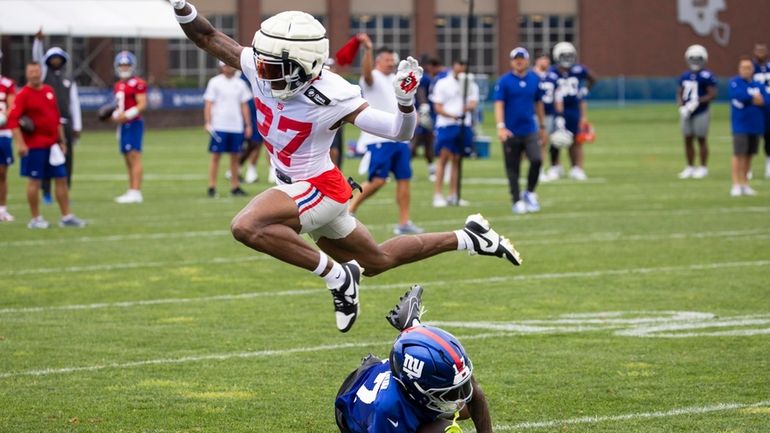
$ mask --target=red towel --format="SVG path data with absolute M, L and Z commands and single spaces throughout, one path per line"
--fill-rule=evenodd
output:
M 338 66 L 344 66 L 352 64 L 358 52 L 360 42 L 356 36 L 354 36 L 341 48 L 336 52 L 335 56 L 336 62 Z

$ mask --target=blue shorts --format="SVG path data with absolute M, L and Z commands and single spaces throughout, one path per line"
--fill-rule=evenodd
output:
M 238 133 L 215 131 L 211 135 L 209 148 L 209 152 L 214 153 L 240 153 L 244 138 L 244 133 Z
M 397 180 L 407 180 L 412 178 L 411 159 L 411 151 L 407 143 L 403 142 L 384 142 L 367 145 L 367 149 L 371 155 L 369 167 L 369 178 L 370 182 L 374 178 L 380 178 L 387 179 L 391 171 Z
M 125 154 L 132 151 L 142 152 L 142 143 L 143 139 L 144 123 L 143 119 L 138 119 L 122 124 L 118 128 L 118 140 L 120 151 L 121 153 Z
M 564 113 L 565 125 L 566 129 L 573 133 L 573 137 L 578 135 L 580 127 L 580 110 L 565 110 Z
M 258 130 L 258 126 L 256 122 L 252 122 L 252 133 L 250 138 L 249 139 L 254 142 L 257 143 L 262 143 L 263 139 Z
M 20 172 L 22 177 L 28 177 L 34 179 L 39 179 L 62 178 L 67 177 L 67 171 L 65 165 L 53 166 L 49 164 L 50 147 L 45 149 L 30 149 L 27 155 L 21 158 L 20 163 Z
M 418 124 L 415 129 L 414 136 L 431 135 L 433 134 L 433 129 L 431 128 L 426 128 Z
M 9 137 L 0 136 L 0 165 L 8 166 L 13 164 L 14 160 L 12 144 L 12 139 Z
M 453 125 L 442 127 L 436 129 L 435 152 L 436 156 L 440 154 L 441 150 L 445 148 L 453 154 L 458 155 L 462 152 L 464 148 L 472 147 L 473 133 L 472 128 L 466 126 L 464 129 L 464 140 L 459 140 L 460 131 L 461 129 L 460 125 Z

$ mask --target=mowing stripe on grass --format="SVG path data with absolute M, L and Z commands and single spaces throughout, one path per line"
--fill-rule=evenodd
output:
M 605 422 L 635 420 L 642 419 L 665 418 L 686 415 L 704 414 L 723 411 L 729 411 L 770 406 L 770 400 L 750 404 L 740 403 L 721 403 L 705 406 L 696 406 L 673 409 L 665 411 L 648 412 L 609 416 L 592 416 L 569 419 L 534 422 L 525 422 L 516 424 L 500 425 L 495 425 L 494 430 L 543 429 L 582 424 L 593 424 Z
M 684 272 L 696 270 L 707 270 L 748 267 L 760 267 L 770 265 L 770 260 L 759 260 L 755 261 L 731 262 L 722 262 L 676 266 L 655 267 L 576 272 L 552 273 L 526 275 L 463 279 L 449 281 L 445 280 L 438 280 L 419 282 L 426 286 L 440 286 L 452 284 L 468 284 L 493 283 L 517 281 L 540 280 L 586 277 L 616 276 L 668 272 Z M 29 313 L 69 310 L 85 310 L 107 308 L 126 308 L 145 305 L 185 303 L 197 302 L 227 301 L 270 296 L 268 297 L 316 294 L 327 291 L 324 289 L 308 289 L 271 292 L 257 292 L 189 298 L 168 298 L 151 300 L 129 301 L 110 303 L 78 304 L 70 305 L 9 308 L 0 309 L 0 314 Z M 203 261 L 188 261 L 183 263 L 192 264 L 213 263 L 213 259 L 219 261 L 216 263 L 270 259 L 266 256 L 248 256 L 238 260 L 230 258 L 216 258 Z M 391 284 L 371 285 L 364 285 L 365 290 L 379 290 L 409 287 L 412 283 L 400 282 Z M 136 263 L 130 267 L 138 268 L 144 265 L 170 267 L 170 262 L 160 263 L 152 263 L 142 264 Z M 62 272 L 62 270 L 71 268 L 48 268 L 48 272 Z M 86 267 L 78 268 L 78 272 L 82 271 Z

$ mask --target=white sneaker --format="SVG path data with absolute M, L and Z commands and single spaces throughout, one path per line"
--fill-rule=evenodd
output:
M 742 189 L 740 185 L 733 185 L 730 191 L 730 196 L 733 197 L 738 197 L 742 195 Z
M 245 180 L 246 183 L 252 183 L 257 182 L 259 177 L 257 171 L 256 166 L 252 165 L 248 165 Z
M 698 166 L 700 167 L 695 168 L 692 175 L 692 178 L 697 179 L 701 179 L 705 178 L 708 174 L 708 171 L 707 167 L 703 166 Z
M 30 229 L 46 229 L 49 227 L 49 223 L 41 216 L 36 217 L 30 220 L 27 226 Z
M 547 170 L 546 175 L 548 176 L 549 180 L 556 180 L 564 176 L 564 168 L 560 165 L 554 165 L 556 166 L 552 166 Z
M 525 191 L 523 194 L 523 200 L 525 204 L 527 212 L 540 212 L 540 207 L 537 195 L 536 193 L 532 192 Z
M 587 180 L 587 176 L 583 170 L 583 169 L 577 166 L 575 166 L 571 168 L 569 173 L 569 177 L 574 180 L 583 181 Z
M 431 163 L 428 167 L 428 180 L 431 182 L 435 182 L 436 178 L 436 168 L 435 163 Z
M 470 202 L 461 198 L 459 199 L 455 196 L 449 196 L 446 201 L 448 205 L 453 206 L 466 207 L 470 206 Z
M 9 213 L 5 210 L 1 211 L 0 212 L 0 222 L 10 222 L 14 221 L 15 218 Z
M 549 175 L 547 171 L 543 170 L 540 171 L 539 176 L 538 182 L 541 183 L 545 183 L 549 182 L 553 180 Z
M 678 174 L 679 179 L 688 179 L 694 176 L 696 168 L 692 166 L 686 166 L 685 169 Z
M 276 172 L 274 167 L 272 166 L 270 166 L 269 170 L 268 181 L 269 183 L 276 184 L 277 182 Z
M 522 262 L 522 258 L 509 239 L 501 236 L 491 229 L 489 222 L 480 214 L 475 214 L 467 217 L 463 231 L 471 238 L 472 245 L 469 251 L 471 255 L 477 254 L 484 255 L 495 256 L 506 259 L 514 265 L 519 266 Z
M 140 190 L 129 190 L 124 194 L 115 198 L 115 202 L 121 204 L 143 203 L 143 197 Z
M 518 200 L 513 204 L 512 208 L 512 212 L 515 214 L 523 214 L 527 213 L 527 209 L 526 205 L 523 200 Z
M 432 206 L 436 208 L 440 208 L 447 207 L 448 203 L 446 199 L 440 194 L 436 194 L 433 199 Z
M 752 188 L 748 185 L 744 185 L 740 187 L 742 195 L 749 196 L 756 196 L 757 192 Z

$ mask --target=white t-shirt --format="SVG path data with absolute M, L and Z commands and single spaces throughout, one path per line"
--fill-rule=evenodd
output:
M 368 102 L 370 106 L 379 110 L 394 114 L 398 113 L 397 101 L 393 84 L 394 74 L 385 74 L 375 68 L 372 72 L 373 81 L 371 86 L 367 85 L 363 75 L 358 82 L 361 88 L 363 97 Z M 393 141 L 362 131 L 357 144 L 357 149 L 360 153 L 366 151 L 367 145 L 377 143 Z
M 222 132 L 237 133 L 242 133 L 244 130 L 244 120 L 240 105 L 249 101 L 252 97 L 251 90 L 248 86 L 241 78 L 236 75 L 231 78 L 227 78 L 224 74 L 219 74 L 209 80 L 207 87 L 203 96 L 204 100 L 212 102 L 211 115 L 211 124 L 214 130 Z
M 462 115 L 463 107 L 463 87 L 456 77 L 451 73 L 437 81 L 430 96 L 431 101 L 443 105 L 443 110 L 448 113 L 458 116 Z M 446 116 L 438 115 L 436 120 L 435 127 L 443 127 L 453 125 L 459 125 L 461 121 Z M 479 89 L 475 82 L 470 82 L 468 86 L 467 102 L 478 102 L 479 98 Z M 472 113 L 466 113 L 464 121 L 467 126 L 472 126 Z
M 241 53 L 241 69 L 252 85 L 257 107 L 257 120 L 259 132 L 263 137 L 273 165 L 291 178 L 293 182 L 314 178 L 334 168 L 329 152 L 337 129 L 329 129 L 344 117 L 353 112 L 366 102 L 361 96 L 360 88 L 327 69 L 303 91 L 286 100 L 281 100 L 268 95 L 263 95 L 257 82 L 257 73 L 252 47 L 247 47 Z

